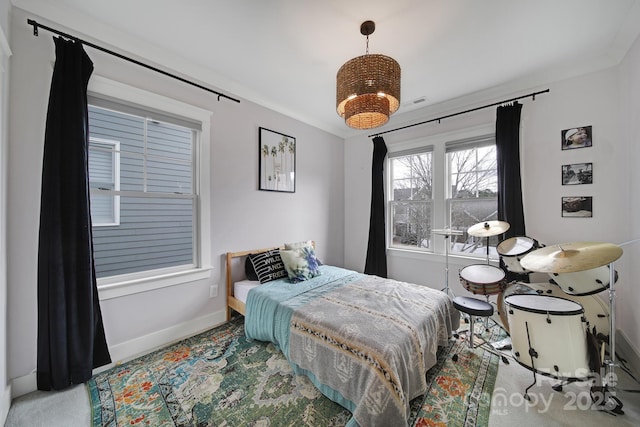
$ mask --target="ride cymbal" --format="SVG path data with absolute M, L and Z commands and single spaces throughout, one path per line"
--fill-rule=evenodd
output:
M 478 237 L 489 237 L 501 234 L 505 232 L 510 228 L 510 224 L 506 222 L 502 221 L 487 221 L 485 222 L 478 223 L 468 228 L 467 233 L 470 235 Z
M 553 245 L 538 249 L 524 256 L 520 261 L 521 265 L 528 270 L 536 272 L 549 273 L 567 273 L 588 270 L 608 264 L 616 260 L 622 255 L 623 251 L 619 246 L 607 243 L 589 242 L 573 242 Z

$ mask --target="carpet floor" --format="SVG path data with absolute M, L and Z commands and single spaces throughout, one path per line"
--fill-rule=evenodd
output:
M 271 344 L 246 340 L 244 336 L 243 318 L 237 319 L 206 332 L 113 368 L 94 377 L 87 385 L 89 391 L 93 427 L 145 425 L 152 426 L 344 426 L 351 417 L 350 412 L 323 396 L 306 377 L 295 375 L 284 356 Z M 427 374 L 428 393 L 411 401 L 410 426 L 442 426 L 487 425 L 492 393 L 497 373 L 499 357 L 481 349 L 470 350 L 461 338 L 451 340 L 448 346 L 440 349 L 437 364 Z M 490 333 L 492 339 L 500 339 L 505 335 L 501 328 L 495 327 Z
M 577 382 L 564 387 L 564 391 L 556 391 L 551 387 L 558 382 L 546 377 L 538 376 L 538 381 L 528 392 L 532 398 L 529 402 L 523 398 L 524 390 L 531 385 L 533 379 L 532 372 L 510 359 L 510 351 L 504 351 L 510 363 L 499 362 L 497 378 L 491 400 L 491 405 L 487 424 L 482 420 L 476 419 L 477 424 L 470 421 L 467 425 L 487 425 L 491 427 L 510 427 L 517 425 L 524 427 L 556 426 L 595 427 L 627 427 L 640 425 L 640 394 L 636 392 L 640 387 L 636 378 L 640 378 L 637 372 L 627 372 L 619 367 L 616 371 L 620 386 L 616 391 L 617 396 L 624 404 L 624 415 L 615 415 L 594 409 L 588 397 L 589 384 L 585 382 Z M 86 427 L 92 425 L 91 403 L 86 385 L 82 384 L 57 392 L 34 391 L 13 400 L 4 427 Z M 448 412 L 443 415 L 440 411 L 429 411 L 428 406 L 420 405 L 422 412 L 432 413 L 436 419 L 421 418 L 421 425 L 447 425 Z M 452 360 L 453 356 L 450 352 L 447 357 L 439 358 L 439 362 L 443 362 L 452 369 L 459 369 L 462 365 L 459 358 L 457 363 Z M 462 351 L 468 351 L 462 335 L 454 344 Z M 486 333 L 482 335 L 488 342 L 494 342 Z M 493 321 L 500 323 L 500 316 L 494 315 Z M 431 388 L 428 394 L 433 392 L 434 380 L 430 380 Z M 488 400 L 486 393 L 480 400 L 484 401 Z M 469 326 L 463 323 L 461 330 Z M 138 425 L 151 425 L 142 423 L 140 419 Z M 301 421 L 296 425 L 305 425 Z

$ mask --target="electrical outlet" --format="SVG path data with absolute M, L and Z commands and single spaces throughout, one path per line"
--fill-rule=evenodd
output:
M 218 293 L 218 285 L 216 284 L 210 286 L 210 298 L 212 298 L 217 297 Z

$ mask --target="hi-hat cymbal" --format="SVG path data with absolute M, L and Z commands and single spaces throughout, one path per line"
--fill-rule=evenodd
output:
M 478 237 L 488 237 L 497 235 L 501 234 L 505 232 L 510 228 L 510 224 L 506 222 L 502 221 L 486 221 L 474 225 L 468 228 L 467 233 L 470 235 Z
M 445 229 L 433 229 L 432 232 L 437 235 L 451 236 L 455 236 L 462 235 L 465 233 L 461 230 L 459 230 L 447 228 Z
M 566 243 L 553 245 L 538 249 L 524 256 L 520 261 L 522 267 L 530 271 L 546 273 L 567 273 L 587 270 L 606 265 L 616 260 L 622 255 L 623 251 L 619 246 L 607 243 L 587 242 L 577 242 L 573 243 Z

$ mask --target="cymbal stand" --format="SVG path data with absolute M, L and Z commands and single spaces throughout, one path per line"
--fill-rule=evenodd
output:
M 448 228 L 444 229 L 440 229 L 431 231 L 435 234 L 443 235 L 445 240 L 445 287 L 440 291 L 443 291 L 448 295 L 455 297 L 455 295 L 449 286 L 448 280 L 449 276 L 449 252 L 450 240 L 449 240 L 452 235 L 463 235 L 462 231 L 449 229 Z
M 455 297 L 455 294 L 450 290 L 448 282 L 449 274 L 449 251 L 450 239 L 451 235 L 450 234 L 446 234 L 444 235 L 445 243 L 445 287 L 443 290 L 447 295 L 451 294 L 452 297 Z
M 486 239 L 486 257 L 487 265 L 489 265 L 489 236 L 487 236 Z
M 605 379 L 605 384 L 612 380 L 612 387 L 615 387 L 616 382 L 614 370 L 616 365 L 615 340 L 615 324 L 616 320 L 615 309 L 615 273 L 614 262 L 610 262 L 610 269 L 609 304 L 610 311 L 609 326 L 610 331 L 609 340 L 609 346 L 610 360 L 605 362 L 607 369 L 607 375 Z
M 623 403 L 614 396 L 617 383 L 617 379 L 615 375 L 615 367 L 618 366 L 616 360 L 616 332 L 615 328 L 616 320 L 616 315 L 615 311 L 616 307 L 615 298 L 615 273 L 614 262 L 610 262 L 609 267 L 610 276 L 609 289 L 609 359 L 603 361 L 605 373 L 604 378 L 601 378 L 602 387 L 592 387 L 592 395 L 595 388 L 599 393 L 599 401 L 602 407 L 615 413 L 621 414 L 625 412 L 622 411 Z

